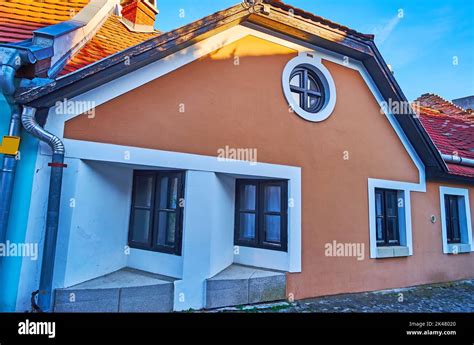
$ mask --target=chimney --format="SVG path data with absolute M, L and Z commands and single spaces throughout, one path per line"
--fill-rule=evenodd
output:
M 123 21 L 133 30 L 138 31 L 145 31 L 143 32 L 153 31 L 154 29 L 155 20 L 156 16 L 159 12 L 156 5 L 156 0 L 124 0 L 121 2 L 122 10 L 121 12 Z

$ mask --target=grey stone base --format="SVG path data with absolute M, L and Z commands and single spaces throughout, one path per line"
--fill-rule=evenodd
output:
M 238 265 L 232 265 L 215 276 L 207 280 L 206 285 L 206 309 L 211 309 L 223 307 L 249 304 L 260 303 L 285 299 L 286 289 L 286 277 L 285 273 Z
M 55 306 L 54 310 L 57 312 L 170 312 L 173 310 L 174 296 L 174 286 L 173 279 L 130 269 L 123 269 L 118 271 L 66 289 L 58 289 L 55 293 Z

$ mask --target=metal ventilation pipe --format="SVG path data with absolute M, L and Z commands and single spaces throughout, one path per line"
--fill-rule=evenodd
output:
M 35 118 L 36 112 L 35 108 L 25 106 L 21 118 L 22 124 L 26 131 L 49 145 L 52 150 L 52 161 L 49 165 L 51 169 L 49 192 L 44 244 L 38 300 L 38 305 L 42 312 L 47 312 L 51 311 L 52 303 L 52 289 L 54 268 L 58 230 L 60 203 L 62 183 L 63 170 L 66 166 L 64 163 L 65 150 L 64 145 L 58 137 L 48 132 L 42 127 L 38 123 Z

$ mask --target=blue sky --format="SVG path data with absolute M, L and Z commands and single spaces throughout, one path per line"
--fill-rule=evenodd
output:
M 410 101 L 427 92 L 433 92 L 447 99 L 451 99 L 474 95 L 474 0 L 297 0 L 286 0 L 287 3 L 365 33 L 375 33 L 378 47 L 388 64 L 392 65 L 396 78 Z M 157 0 L 160 11 L 158 18 L 158 28 L 163 31 L 171 30 L 238 3 L 238 0 Z

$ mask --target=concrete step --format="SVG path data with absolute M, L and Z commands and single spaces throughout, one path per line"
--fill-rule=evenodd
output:
M 280 300 L 284 300 L 286 296 L 286 274 L 282 272 L 233 264 L 224 270 L 206 281 L 206 309 L 212 309 L 216 308 L 240 305 L 260 303 Z
M 174 279 L 132 269 L 126 268 L 107 275 L 76 285 L 66 289 L 57 289 L 55 293 L 55 306 L 54 310 L 57 312 L 170 312 L 173 310 L 174 296 Z

